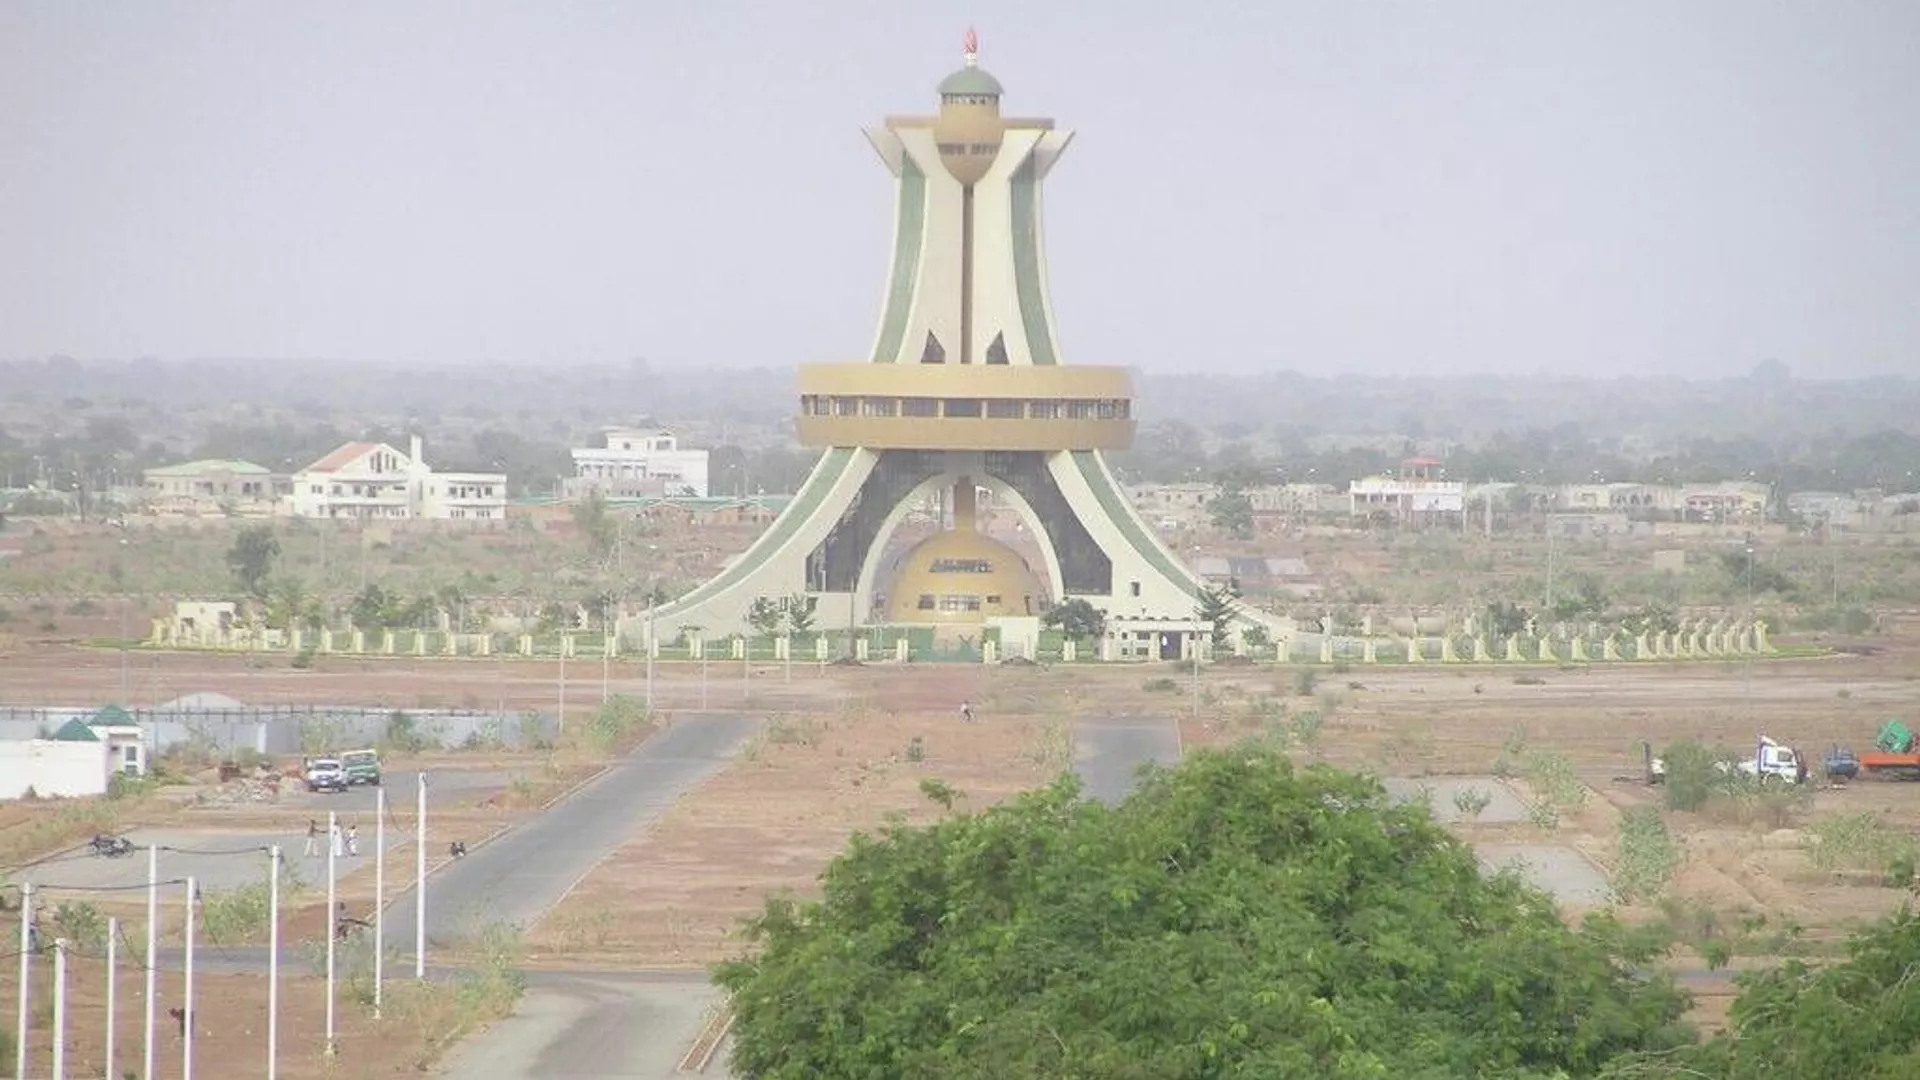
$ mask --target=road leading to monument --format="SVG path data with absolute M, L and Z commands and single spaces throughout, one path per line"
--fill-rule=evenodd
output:
M 1165 717 L 1106 716 L 1081 719 L 1075 730 L 1077 770 L 1088 796 L 1111 804 L 1119 802 L 1134 788 L 1136 771 L 1144 764 L 1155 763 L 1170 767 L 1180 762 L 1180 745 L 1174 721 Z
M 557 903 L 595 864 L 657 818 L 685 791 L 717 772 L 760 724 L 757 716 L 697 712 L 676 720 L 585 787 L 441 869 L 427 883 L 427 931 L 429 952 L 465 940 L 492 924 L 530 925 Z M 415 941 L 414 894 L 410 887 L 389 902 L 384 934 L 389 947 L 410 954 Z M 445 839 L 432 837 L 429 817 L 430 845 L 444 849 Z

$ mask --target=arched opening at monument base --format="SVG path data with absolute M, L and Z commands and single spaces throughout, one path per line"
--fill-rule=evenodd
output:
M 1021 553 L 982 530 L 977 507 L 978 488 L 970 477 L 961 477 L 950 488 L 951 519 L 940 529 L 912 540 L 904 552 L 881 563 L 892 571 L 876 591 L 875 606 L 883 622 L 903 625 L 976 626 L 998 617 L 1039 617 L 1049 605 L 1048 587 Z

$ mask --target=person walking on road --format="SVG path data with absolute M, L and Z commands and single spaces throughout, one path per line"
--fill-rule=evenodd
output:
M 960 712 L 963 723 L 973 723 L 974 717 L 970 702 L 963 701 L 960 707 Z
M 330 825 L 329 834 L 329 849 L 336 859 L 344 854 L 342 830 L 336 821 Z
M 308 858 L 318 857 L 319 853 L 319 842 L 320 830 L 316 820 L 310 818 L 305 843 L 304 856 Z
M 346 835 L 347 855 L 351 857 L 358 857 L 357 824 L 348 824 Z

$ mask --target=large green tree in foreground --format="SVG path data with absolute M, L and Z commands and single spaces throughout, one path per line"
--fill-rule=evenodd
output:
M 755 955 L 721 967 L 717 979 L 735 995 L 735 1073 L 753 1080 L 932 1077 L 944 1080 L 1258 1078 L 1536 1078 L 1593 1076 L 1620 1052 L 1667 1050 L 1691 1040 L 1677 1021 L 1687 999 L 1670 982 L 1631 974 L 1648 956 L 1606 918 L 1569 930 L 1549 898 L 1511 876 L 1484 878 L 1472 854 L 1416 807 L 1392 807 L 1376 782 L 1317 767 L 1298 773 L 1281 754 L 1238 747 L 1193 755 L 1177 771 L 1155 773 L 1118 809 L 1082 800 L 1070 778 L 986 813 L 859 838 L 827 870 L 820 902 L 773 901 L 751 926 Z

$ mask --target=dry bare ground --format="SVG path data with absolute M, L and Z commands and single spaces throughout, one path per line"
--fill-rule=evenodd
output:
M 1459 830 L 1473 840 L 1572 846 L 1608 870 L 1617 862 L 1620 814 L 1661 797 L 1638 782 L 1641 744 L 1693 739 L 1739 748 L 1765 733 L 1818 756 L 1831 742 L 1863 747 L 1887 717 L 1920 718 L 1920 629 L 1908 625 L 1876 641 L 1877 654 L 1813 660 L 1548 668 L 1513 666 L 1317 669 L 1309 687 L 1297 670 L 1216 665 L 1203 670 L 1197 711 L 1188 670 L 1177 665 L 1029 668 L 946 665 L 832 667 L 756 665 L 743 685 L 738 666 L 712 664 L 703 693 L 716 708 L 750 704 L 769 716 L 766 733 L 741 759 L 596 868 L 529 936 L 534 963 L 702 966 L 739 948 L 728 935 L 774 891 L 817 889 L 817 874 L 854 830 L 878 828 L 894 813 L 916 821 L 943 812 L 920 791 L 921 780 L 938 778 L 964 793 L 963 810 L 989 805 L 1070 767 L 1067 730 L 1080 717 L 1132 713 L 1176 718 L 1187 748 L 1284 730 L 1300 756 L 1392 777 L 1486 776 L 1515 745 L 1558 758 L 1589 792 L 1582 806 L 1564 811 L 1555 825 L 1468 823 Z M 1872 812 L 1894 831 L 1920 829 L 1920 785 L 1862 783 L 1814 793 L 1806 809 L 1785 816 L 1716 810 L 1666 815 L 1685 856 L 1667 894 L 1726 927 L 1753 913 L 1827 939 L 1907 898 L 1864 875 L 1816 868 L 1807 856 L 1805 826 L 1836 815 Z M 462 695 L 496 695 L 510 707 L 551 707 L 558 673 L 553 664 L 324 659 L 319 673 L 250 669 L 233 657 L 136 656 L 178 691 L 214 689 L 248 700 L 364 700 L 383 705 L 459 704 Z M 53 665 L 42 651 L 34 662 L 0 658 L 0 679 L 61 701 L 116 685 L 119 660 L 112 654 L 72 652 Z M 661 700 L 692 708 L 703 692 L 694 667 L 660 665 L 655 689 Z M 612 670 L 614 692 L 633 689 L 640 672 L 632 664 Z M 598 664 L 585 670 L 583 710 L 597 702 Z M 973 700 L 981 723 L 961 725 L 959 701 Z M 1709 997 L 1700 1014 L 1710 1022 L 1725 1004 Z

